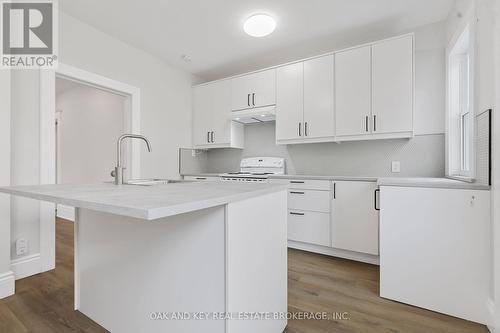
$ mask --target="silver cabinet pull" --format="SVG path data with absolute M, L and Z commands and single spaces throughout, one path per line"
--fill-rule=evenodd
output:
M 298 127 L 298 132 L 299 136 L 302 136 L 301 123 L 300 121 Z
M 289 182 L 292 184 L 303 184 L 306 182 L 302 181 L 293 181 L 293 180 Z
M 369 130 L 368 126 L 369 127 L 368 121 L 369 123 L 369 118 L 367 115 L 365 118 L 365 131 L 368 132 Z
M 376 115 L 373 115 L 373 124 L 374 132 L 377 131 L 376 122 Z
M 214 143 L 214 133 L 212 130 L 211 135 L 211 142 Z
M 251 107 L 250 106 L 250 94 L 247 94 L 247 106 Z
M 207 142 L 210 143 L 210 132 L 207 132 Z
M 303 195 L 306 193 L 304 192 L 294 191 L 290 191 L 290 194 L 298 194 Z
M 336 184 L 334 181 L 333 186 L 333 199 L 336 199 Z
M 304 132 L 305 136 L 308 136 L 308 122 L 305 122 L 304 128 Z
M 255 93 L 252 93 L 252 103 L 254 107 L 255 105 Z

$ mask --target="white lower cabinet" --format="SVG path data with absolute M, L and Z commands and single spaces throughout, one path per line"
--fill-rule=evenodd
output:
M 338 181 L 302 179 L 271 179 L 270 183 L 288 184 L 288 234 L 289 246 L 300 249 L 372 263 L 376 263 L 379 252 L 379 231 L 378 212 L 375 206 L 375 191 L 377 187 L 376 182 L 360 181 Z
M 332 212 L 332 225 L 331 229 L 332 237 L 332 247 L 340 249 L 375 255 L 379 255 L 379 215 L 375 205 L 375 191 L 378 185 L 374 182 L 350 181 L 333 181 Z
M 491 256 L 490 191 L 478 190 L 427 188 L 382 186 L 380 190 L 380 296 L 434 311 L 485 324 L 489 321 L 489 307 L 491 276 Z
M 329 213 L 314 212 L 310 211 L 289 210 L 288 221 L 288 239 L 290 240 L 325 246 L 330 246 L 330 217 Z
M 331 193 L 327 191 L 309 190 L 293 189 L 288 190 L 288 207 L 291 209 L 306 210 L 326 213 L 330 213 L 330 199 Z

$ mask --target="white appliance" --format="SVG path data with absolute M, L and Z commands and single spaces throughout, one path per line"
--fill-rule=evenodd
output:
M 245 158 L 240 161 L 240 171 L 221 174 L 220 175 L 222 181 L 258 182 L 266 182 L 270 175 L 277 175 L 285 173 L 285 162 L 284 158 L 270 157 L 255 157 L 251 158 Z

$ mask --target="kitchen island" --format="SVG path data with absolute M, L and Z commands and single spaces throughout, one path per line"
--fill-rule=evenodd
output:
M 282 332 L 286 326 L 287 296 L 287 237 L 286 233 L 287 207 L 286 189 L 283 185 L 222 183 L 179 182 L 152 186 L 102 184 L 86 185 L 49 185 L 6 187 L 0 188 L 0 192 L 76 207 L 75 234 L 75 308 L 83 313 L 111 332 L 199 332 L 228 333 L 251 332 L 274 333 Z

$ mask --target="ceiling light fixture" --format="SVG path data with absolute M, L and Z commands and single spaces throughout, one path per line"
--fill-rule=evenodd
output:
M 276 26 L 276 21 L 270 15 L 264 14 L 256 14 L 249 17 L 245 22 L 243 27 L 245 32 L 249 35 L 255 37 L 262 37 L 266 36 L 270 34 L 275 30 Z

